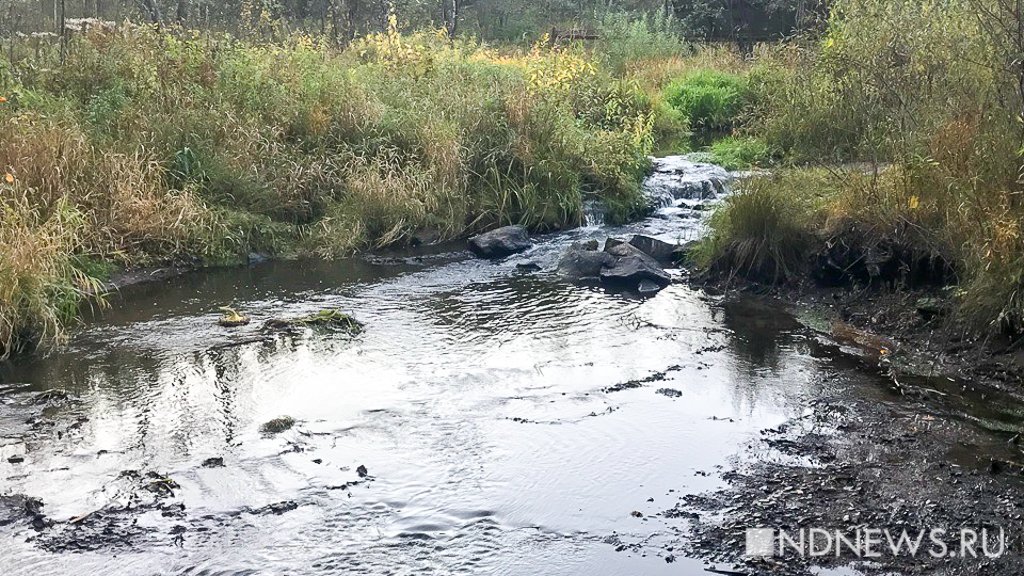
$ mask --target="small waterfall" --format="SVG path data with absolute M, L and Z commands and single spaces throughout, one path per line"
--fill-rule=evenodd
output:
M 730 184 L 734 176 L 724 168 L 715 164 L 700 162 L 694 156 L 669 156 L 652 159 L 653 172 L 644 182 L 642 187 L 651 211 L 662 216 L 678 215 L 691 212 L 703 205 L 720 199 L 731 192 Z M 583 226 L 588 227 L 600 227 L 606 224 L 607 207 L 598 197 L 584 198 L 583 209 Z
M 653 173 L 645 180 L 643 187 L 653 211 L 665 215 L 676 214 L 683 210 L 687 210 L 709 201 L 715 201 L 730 193 L 731 174 L 721 166 L 697 161 L 689 156 L 670 156 L 653 160 Z
M 598 227 L 603 226 L 606 222 L 607 206 L 597 198 L 585 199 L 583 206 L 584 227 Z

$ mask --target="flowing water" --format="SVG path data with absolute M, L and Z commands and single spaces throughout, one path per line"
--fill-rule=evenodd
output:
M 818 374 L 825 359 L 812 354 L 804 332 L 790 318 L 742 303 L 729 305 L 679 282 L 650 299 L 564 283 L 553 273 L 559 256 L 571 242 L 643 233 L 678 242 L 700 235 L 699 202 L 710 202 L 727 191 L 728 174 L 671 158 L 662 161 L 649 189 L 660 209 L 651 219 L 618 229 L 595 225 L 539 239 L 532 251 L 495 263 L 473 259 L 459 246 L 440 247 L 420 254 L 326 262 L 272 262 L 248 268 L 201 271 L 164 284 L 135 289 L 86 325 L 60 354 L 3 368 L 0 383 L 0 495 L 22 494 L 43 500 L 46 517 L 69 527 L 39 534 L 23 521 L 0 527 L 2 573 L 10 575 L 173 574 L 701 574 L 700 561 L 664 557 L 685 526 L 650 517 L 687 495 L 721 487 L 720 471 L 761 431 L 806 412 L 809 399 L 833 392 Z M 360 336 L 312 333 L 258 337 L 263 319 L 297 316 L 327 308 L 344 308 L 366 325 Z M 233 330 L 217 326 L 218 307 L 229 304 L 253 316 L 252 326 Z M 80 524 L 100 531 L 71 552 L 59 537 Z M 281 415 L 296 419 L 295 427 L 275 435 L 261 434 L 260 425 Z M 175 481 L 170 494 L 143 489 L 148 474 Z M 138 511 L 129 523 L 113 514 L 106 535 L 99 517 L 127 506 Z M 209 458 L 223 458 L 224 466 L 203 466 Z M 525 262 L 539 265 L 542 272 L 523 272 Z

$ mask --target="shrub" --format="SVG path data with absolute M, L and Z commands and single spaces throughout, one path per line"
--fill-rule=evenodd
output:
M 768 52 L 749 74 L 751 111 L 747 128 L 779 149 L 791 161 L 870 161 L 893 166 L 875 179 L 847 189 L 828 206 L 832 222 L 845 221 L 866 233 L 915 254 L 951 263 L 960 277 L 962 311 L 977 327 L 993 326 L 1019 333 L 1024 327 L 1023 279 L 1024 253 L 1019 226 L 1024 217 L 1019 204 L 1022 137 L 1017 125 L 1022 99 L 1018 63 L 1019 38 L 1004 31 L 1003 20 L 1017 18 L 995 2 L 979 13 L 979 1 L 924 1 L 844 0 L 834 3 L 828 28 L 822 38 L 809 38 Z
M 742 76 L 708 70 L 700 70 L 689 74 L 671 83 L 665 90 L 665 98 L 668 103 L 680 111 L 688 120 L 691 127 L 709 131 L 716 131 L 728 129 L 734 125 L 746 101 L 746 81 Z

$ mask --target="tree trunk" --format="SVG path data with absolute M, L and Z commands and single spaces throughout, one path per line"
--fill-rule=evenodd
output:
M 136 0 L 136 4 L 151 23 L 156 24 L 160 24 L 162 18 L 159 7 L 156 0 Z
M 64 64 L 66 59 L 67 45 L 66 14 L 66 9 L 65 0 L 60 0 L 59 21 L 60 43 L 60 60 L 62 67 Z
M 189 9 L 188 0 L 178 0 L 176 10 L 176 20 L 179 25 L 184 26 L 187 20 L 188 16 Z
M 447 34 L 450 39 L 454 38 L 457 33 L 461 0 L 441 0 L 441 14 L 442 22 Z

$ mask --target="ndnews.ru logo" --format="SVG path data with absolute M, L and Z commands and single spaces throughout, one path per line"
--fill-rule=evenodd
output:
M 816 528 L 803 529 L 796 532 L 777 531 L 769 528 L 754 528 L 746 531 L 746 556 L 751 557 L 766 557 L 794 555 L 805 558 L 833 556 L 837 558 L 876 559 L 886 557 L 915 557 L 926 555 L 935 558 L 998 558 L 1006 554 L 1006 537 L 1003 529 L 977 529 L 965 528 L 960 530 L 932 529 L 913 532 L 905 530 L 893 531 L 887 529 L 859 528 L 853 531 Z

